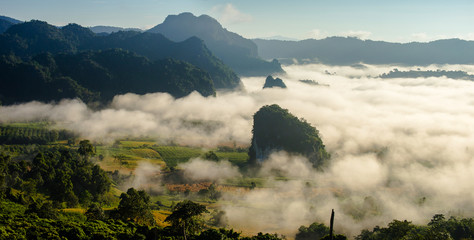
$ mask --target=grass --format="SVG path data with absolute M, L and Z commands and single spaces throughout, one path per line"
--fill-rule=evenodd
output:
M 166 222 L 165 221 L 166 217 L 168 217 L 171 213 L 170 211 L 158 210 L 152 210 L 152 213 L 158 226 L 163 227 L 170 226 L 170 223 Z
M 129 148 L 133 148 L 144 147 L 151 146 L 157 143 L 153 141 L 136 141 L 128 140 L 126 141 L 119 141 L 121 147 Z
M 168 167 L 175 167 L 180 163 L 188 161 L 191 158 L 193 158 L 201 156 L 204 152 L 202 149 L 198 148 L 187 147 L 177 146 L 154 146 L 153 149 L 158 152 Z
M 235 165 L 240 166 L 244 165 L 247 162 L 248 158 L 248 154 L 245 152 L 215 152 L 219 159 L 225 159 Z

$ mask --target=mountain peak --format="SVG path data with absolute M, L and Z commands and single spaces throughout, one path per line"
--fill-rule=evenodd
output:
M 233 68 L 237 72 L 243 75 L 266 75 L 283 71 L 279 63 L 271 63 L 259 58 L 257 54 L 257 47 L 254 42 L 226 29 L 215 19 L 207 15 L 202 15 L 198 17 L 188 12 L 175 15 L 169 15 L 164 22 L 148 30 L 149 32 L 162 34 L 173 41 L 180 42 L 194 36 L 202 39 L 209 50 L 219 58 L 226 64 Z

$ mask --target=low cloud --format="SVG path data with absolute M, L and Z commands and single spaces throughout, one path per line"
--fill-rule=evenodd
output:
M 185 177 L 191 180 L 199 181 L 203 181 L 222 182 L 228 179 L 236 178 L 237 177 L 241 177 L 237 167 L 232 165 L 231 163 L 225 160 L 217 162 L 196 158 L 184 163 L 178 164 L 178 168 L 183 169 Z
M 162 166 L 143 161 L 138 163 L 137 167 L 135 168 L 133 177 L 127 182 L 123 184 L 123 189 L 127 189 L 132 187 L 136 189 L 145 190 L 149 193 L 158 193 L 163 191 L 161 180 L 161 167 Z
M 291 237 L 300 225 L 308 225 L 315 221 L 328 224 L 331 209 L 336 209 L 336 231 L 352 236 L 359 234 L 361 229 L 385 225 L 394 219 L 425 223 L 436 213 L 455 214 L 473 217 L 474 161 L 474 130 L 471 126 L 474 121 L 474 85 L 473 81 L 455 80 L 439 77 L 408 79 L 382 79 L 375 77 L 396 68 L 402 71 L 420 68 L 424 70 L 438 69 L 461 70 L 474 74 L 474 67 L 467 65 L 438 65 L 414 67 L 365 65 L 361 67 L 341 66 L 328 66 L 316 64 L 284 66 L 286 74 L 277 76 L 285 81 L 288 89 L 262 89 L 264 77 L 242 78 L 247 92 L 218 93 L 216 97 L 203 97 L 196 93 L 176 100 L 167 94 L 157 93 L 144 95 L 128 94 L 116 96 L 108 109 L 92 110 L 78 100 L 67 100 L 53 104 L 35 102 L 18 105 L 0 107 L 0 122 L 44 120 L 56 122 L 56 126 L 74 131 L 83 137 L 97 141 L 111 141 L 118 137 L 152 135 L 160 142 L 212 147 L 222 143 L 250 144 L 253 114 L 263 105 L 278 104 L 317 128 L 327 149 L 332 156 L 329 166 L 323 172 L 312 171 L 303 157 L 276 152 L 264 164 L 259 176 L 265 180 L 266 187 L 253 189 L 237 196 L 226 192 L 223 197 L 228 204 L 222 204 L 232 228 L 283 233 Z M 230 165 L 193 159 L 187 167 L 200 180 L 206 175 L 212 176 L 207 169 L 218 172 Z M 301 79 L 314 80 L 329 87 L 304 84 Z M 221 175 L 214 175 L 213 179 L 219 179 Z

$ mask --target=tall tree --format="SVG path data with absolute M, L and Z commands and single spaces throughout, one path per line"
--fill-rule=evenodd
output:
M 91 144 L 89 140 L 81 140 L 79 144 L 78 153 L 85 158 L 87 158 L 95 154 L 93 145 Z
M 131 220 L 136 222 L 140 224 L 153 225 L 156 223 L 152 214 L 149 206 L 150 202 L 150 198 L 146 192 L 142 190 L 138 191 L 133 188 L 129 188 L 126 193 L 122 193 L 120 197 L 121 200 L 117 209 L 118 213 L 123 220 Z
M 166 222 L 170 222 L 174 228 L 178 229 L 182 229 L 184 238 L 186 240 L 187 238 L 187 233 L 194 233 L 202 227 L 202 222 L 197 218 L 203 213 L 208 212 L 205 206 L 188 200 L 186 200 L 181 202 L 176 205 L 172 214 L 168 216 L 165 220 Z

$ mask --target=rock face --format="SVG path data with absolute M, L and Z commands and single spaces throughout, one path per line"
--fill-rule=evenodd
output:
M 257 164 L 265 161 L 272 152 L 279 151 L 285 151 L 291 154 L 299 154 L 308 158 L 315 168 L 322 168 L 331 156 L 326 151 L 317 129 L 313 127 L 305 121 L 299 119 L 278 105 L 271 105 L 263 106 L 254 116 L 253 134 L 251 146 L 249 150 L 249 160 L 251 164 Z
M 279 78 L 275 78 L 275 80 L 272 76 L 268 76 L 265 81 L 265 83 L 263 87 L 264 89 L 267 88 L 279 87 L 282 88 L 287 88 L 287 87 L 283 81 L 283 80 Z

